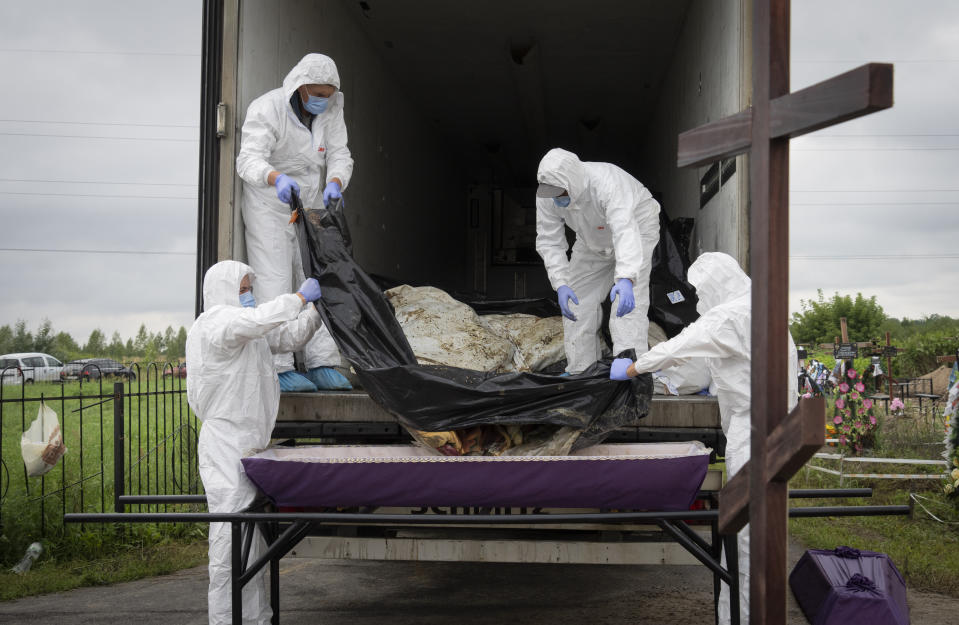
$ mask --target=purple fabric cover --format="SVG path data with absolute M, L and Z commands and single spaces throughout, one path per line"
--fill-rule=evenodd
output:
M 807 550 L 791 572 L 789 582 L 797 602 L 810 623 L 818 625 L 908 625 L 909 619 L 905 583 L 895 565 L 886 554 L 843 547 L 832 550 Z
M 409 446 L 381 446 L 378 457 L 364 455 L 371 447 L 338 448 L 354 455 L 334 459 L 284 460 L 278 457 L 293 455 L 272 449 L 242 460 L 247 476 L 280 507 L 387 506 L 409 507 L 434 506 L 609 508 L 663 510 L 684 510 L 689 508 L 706 474 L 709 449 L 691 447 L 695 454 L 670 457 L 642 457 L 617 455 L 604 458 L 588 455 L 591 450 L 639 447 L 643 445 L 602 445 L 581 450 L 577 455 L 560 457 L 445 457 L 421 454 L 405 457 L 396 457 L 416 448 Z M 404 451 L 383 452 L 391 448 Z

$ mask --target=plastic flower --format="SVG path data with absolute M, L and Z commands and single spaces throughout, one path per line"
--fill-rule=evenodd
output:
M 873 400 L 867 398 L 863 400 L 863 407 L 867 410 L 871 409 L 873 406 Z
M 840 410 L 844 408 L 845 404 L 844 400 L 842 398 L 835 400 L 835 404 L 836 408 L 840 409 Z
M 861 421 L 857 421 L 855 424 L 856 427 L 861 429 L 862 427 L 863 429 L 863 424 Z
M 951 476 L 953 480 L 959 480 L 959 468 L 956 468 L 958 469 L 954 469 L 951 473 Z
M 850 425 L 846 424 L 844 424 L 842 429 L 845 433 L 849 433 L 851 432 L 851 428 Z
M 903 402 L 898 398 L 894 398 L 890 404 L 890 410 L 900 410 L 904 408 Z
M 842 423 L 843 420 L 841 416 L 837 415 L 836 415 L 833 420 L 834 424 L 838 425 Z
M 812 396 L 813 395 L 809 392 L 807 392 L 801 396 L 804 398 L 811 398 Z
M 944 490 L 947 495 L 952 493 L 955 490 L 952 484 L 946 484 L 944 488 Z
M 861 382 L 857 382 L 854 386 L 855 390 L 861 393 L 865 391 L 865 387 L 863 383 Z
M 869 418 L 871 425 L 875 426 L 877 423 L 876 417 L 874 416 L 870 416 Z
M 858 400 L 860 397 L 859 393 L 854 391 L 850 395 L 851 399 L 856 400 Z
M 839 440 L 840 445 L 846 445 L 847 441 L 846 436 L 844 435 L 840 435 Z
M 843 393 L 848 393 L 850 389 L 849 385 L 847 383 L 843 382 L 838 387 L 839 391 Z
M 857 372 L 853 369 L 849 369 L 847 372 L 847 376 L 851 379 L 855 379 L 857 376 Z

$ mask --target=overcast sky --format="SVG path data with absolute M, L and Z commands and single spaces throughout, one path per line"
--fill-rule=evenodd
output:
M 193 314 L 200 67 L 201 3 L 197 0 L 156 2 L 23 0 L 0 3 L 0 307 L 0 326 L 25 318 L 33 331 L 44 316 L 83 343 L 94 328 L 132 337 L 142 322 L 153 332 L 191 323 Z M 816 292 L 875 295 L 889 316 L 915 318 L 935 313 L 959 317 L 959 79 L 959 1 L 800 0 L 792 3 L 792 88 L 796 90 L 870 61 L 895 62 L 895 108 L 794 141 L 791 159 L 791 310 Z M 98 254 L 62 250 L 97 250 Z

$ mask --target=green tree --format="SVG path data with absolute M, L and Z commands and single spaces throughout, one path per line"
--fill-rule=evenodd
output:
M 28 352 L 33 350 L 33 335 L 26 328 L 26 320 L 16 320 L 11 349 L 12 352 Z
M 149 336 L 143 354 L 145 362 L 157 362 L 159 359 L 163 349 L 163 335 L 158 332 Z
M 136 336 L 133 342 L 133 349 L 134 353 L 131 355 L 140 356 L 144 356 L 150 342 L 151 337 L 146 328 L 144 323 L 139 328 Z
M 175 359 L 175 355 L 171 351 L 175 344 L 176 336 L 172 327 L 173 326 L 168 326 L 164 332 L 163 337 L 163 352 L 167 360 L 171 360 Z
M 112 335 L 111 340 L 107 348 L 107 352 L 109 356 L 117 360 L 123 360 L 125 348 L 124 343 L 118 331 L 114 331 Z
M 45 353 L 49 353 L 53 346 L 55 336 L 50 319 L 44 318 L 34 338 L 34 344 L 33 351 Z
M 94 329 L 91 333 L 86 344 L 84 346 L 83 351 L 91 356 L 101 356 L 105 354 L 106 350 L 106 342 L 104 334 L 100 329 Z
M 185 359 L 185 350 L 187 338 L 187 331 L 185 327 L 181 326 L 176 336 L 173 347 L 168 347 L 168 353 L 171 359 L 177 360 L 181 360 Z
M 879 337 L 886 315 L 874 296 L 865 299 L 861 293 L 857 293 L 855 299 L 848 295 L 842 296 L 836 293 L 828 300 L 824 299 L 822 290 L 818 290 L 818 300 L 801 300 L 801 312 L 793 314 L 789 329 L 797 343 L 809 343 L 830 342 L 840 334 L 840 318 L 846 317 L 850 341 L 867 341 Z
M 0 326 L 0 354 L 9 353 L 13 351 L 13 331 L 9 325 Z
M 66 362 L 80 357 L 81 350 L 79 346 L 70 334 L 62 331 L 55 335 L 51 349 L 49 353 L 62 361 Z

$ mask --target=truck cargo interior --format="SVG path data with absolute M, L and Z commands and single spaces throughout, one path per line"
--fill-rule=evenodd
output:
M 217 245 L 219 257 L 245 258 L 239 205 L 240 180 L 232 170 L 246 108 L 255 97 L 280 85 L 287 72 L 307 51 L 329 54 L 338 64 L 355 171 L 346 193 L 346 211 L 358 262 L 369 272 L 398 282 L 480 293 L 492 298 L 552 296 L 542 263 L 535 251 L 535 179 L 538 160 L 551 147 L 564 147 L 586 160 L 613 162 L 631 173 L 653 192 L 670 218 L 695 218 L 690 252 L 723 251 L 742 259 L 745 253 L 745 188 L 742 162 L 726 162 L 707 201 L 700 191 L 707 168 L 677 169 L 676 136 L 683 131 L 741 110 L 748 101 L 748 41 L 743 33 L 749 3 L 694 1 L 539 0 L 478 2 L 354 0 L 311 2 L 284 0 L 274 3 L 240 2 L 235 13 L 227 12 L 221 96 L 229 111 L 229 131 L 220 143 L 219 222 L 234 226 L 220 229 Z

